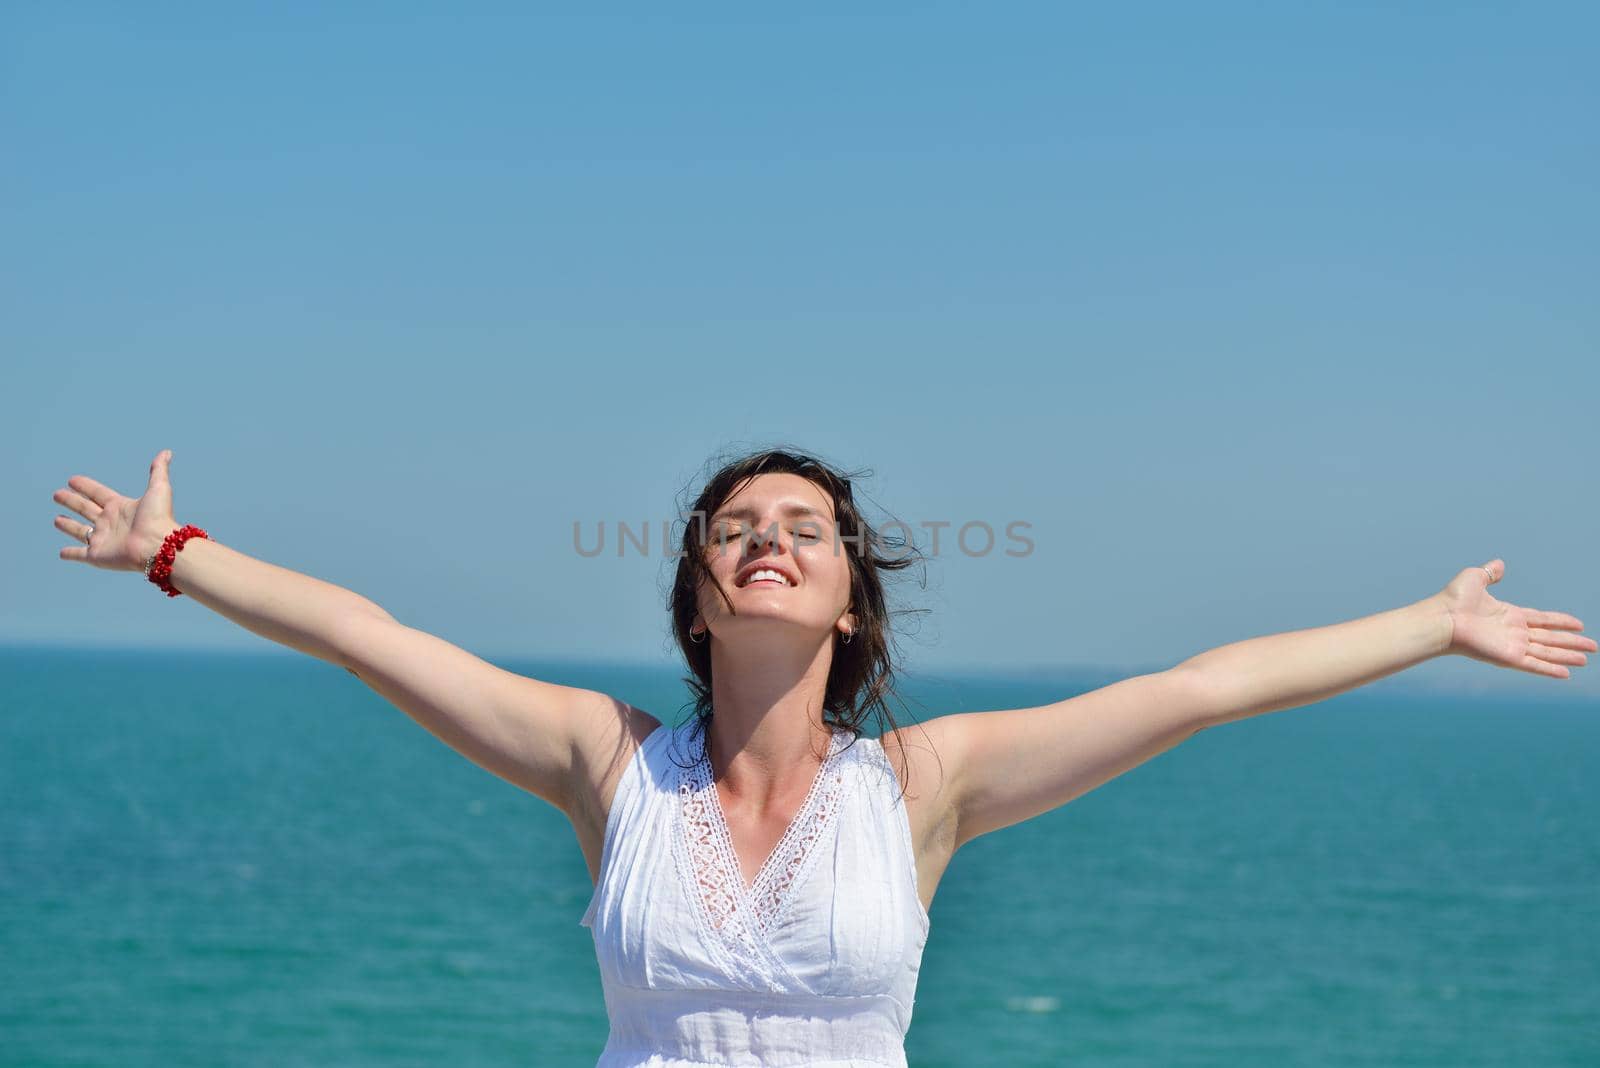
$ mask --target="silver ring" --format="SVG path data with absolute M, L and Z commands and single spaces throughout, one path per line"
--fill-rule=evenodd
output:
M 85 544 L 87 545 L 95 529 L 92 524 L 88 524 L 83 537 Z
M 1494 576 L 1492 571 L 1486 566 L 1480 565 L 1480 568 L 1485 571 L 1490 583 L 1494 582 Z

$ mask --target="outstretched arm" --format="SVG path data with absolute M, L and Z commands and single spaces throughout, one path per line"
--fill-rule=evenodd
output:
M 570 813 L 582 739 L 599 736 L 631 706 L 594 691 L 545 682 L 502 669 L 442 639 L 400 623 L 380 606 L 354 591 L 255 558 L 206 538 L 191 538 L 173 559 L 170 581 L 175 590 L 258 635 L 346 669 L 434 735 L 480 766 Z M 153 460 L 145 494 L 134 500 L 87 476 L 73 476 L 52 498 L 89 522 L 57 516 L 56 527 L 79 542 L 58 551 L 61 558 L 115 571 L 141 571 L 167 534 L 178 526 L 173 516 L 169 449 Z
M 336 640 L 353 619 L 389 619 L 389 612 L 355 591 L 251 557 L 208 538 L 193 538 L 173 557 L 170 583 L 181 593 L 256 634 L 322 660 L 348 667 Z M 170 472 L 171 450 L 163 450 L 152 462 L 145 494 L 134 500 L 87 476 L 75 475 L 52 498 L 82 516 L 88 523 L 58 515 L 54 525 L 80 543 L 60 549 L 59 557 L 112 571 L 142 571 L 166 536 L 178 526 L 173 514 Z
M 1230 644 L 1200 654 L 1181 664 L 1196 675 L 1202 702 L 1195 712 L 1199 728 L 1314 703 L 1441 655 L 1460 654 L 1500 666 L 1558 678 L 1570 678 L 1570 668 L 1584 665 L 1597 642 L 1581 635 L 1582 622 L 1569 614 L 1524 608 L 1494 599 L 1486 588 L 1504 577 L 1505 563 L 1498 558 L 1487 565 L 1462 570 L 1443 591 L 1410 605 L 1335 625 L 1271 635 Z
M 957 827 L 956 844 L 1054 809 L 1184 741 L 1206 727 L 1251 716 L 1313 703 L 1443 654 L 1457 654 L 1531 673 L 1566 679 L 1600 645 L 1581 634 L 1582 622 L 1569 614 L 1518 607 L 1492 598 L 1486 587 L 1504 576 L 1504 562 L 1497 559 L 1484 567 L 1464 568 L 1443 591 L 1410 605 L 1333 625 L 1254 638 L 1211 649 L 1168 670 L 1127 679 L 1079 696 L 1035 708 L 958 714 L 929 722 L 941 743 Z

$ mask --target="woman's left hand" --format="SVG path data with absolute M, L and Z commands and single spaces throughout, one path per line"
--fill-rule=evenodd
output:
M 1464 569 L 1438 594 L 1451 615 L 1453 631 L 1447 653 L 1458 653 L 1490 664 L 1558 678 L 1570 678 L 1569 668 L 1587 664 L 1587 653 L 1600 651 L 1600 643 L 1581 634 L 1583 623 L 1571 614 L 1525 608 L 1494 599 L 1487 587 L 1505 576 L 1505 561 L 1496 558 L 1488 564 Z

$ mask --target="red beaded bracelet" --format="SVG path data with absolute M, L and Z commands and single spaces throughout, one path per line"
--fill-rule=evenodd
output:
M 160 549 L 154 554 L 144 570 L 149 580 L 166 592 L 169 598 L 183 595 L 180 591 L 171 585 L 170 578 L 176 554 L 191 537 L 209 538 L 207 532 L 197 526 L 186 525 L 168 534 Z

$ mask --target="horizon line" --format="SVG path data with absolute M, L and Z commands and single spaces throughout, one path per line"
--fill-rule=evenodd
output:
M 1089 681 L 1101 685 L 1167 669 L 1167 664 L 1137 664 L 956 662 L 944 664 L 937 672 L 915 667 L 901 667 L 896 673 L 908 680 L 1040 683 Z M 234 647 L 214 645 L 159 645 L 97 642 L 71 643 L 48 639 L 36 641 L 0 639 L 0 653 L 148 654 L 182 656 L 206 656 L 329 663 L 309 654 L 273 644 L 263 648 Z M 1452 683 L 1387 676 L 1335 697 L 1363 690 L 1436 697 L 1596 700 L 1600 695 L 1578 692 L 1519 690 L 1511 680 L 1489 683 L 1482 680 Z M 492 664 L 561 664 L 586 669 L 642 670 L 662 673 L 689 670 L 682 661 L 665 658 L 629 658 L 566 654 L 521 654 L 505 655 L 473 653 Z M 1569 680 L 1549 679 L 1558 685 Z

